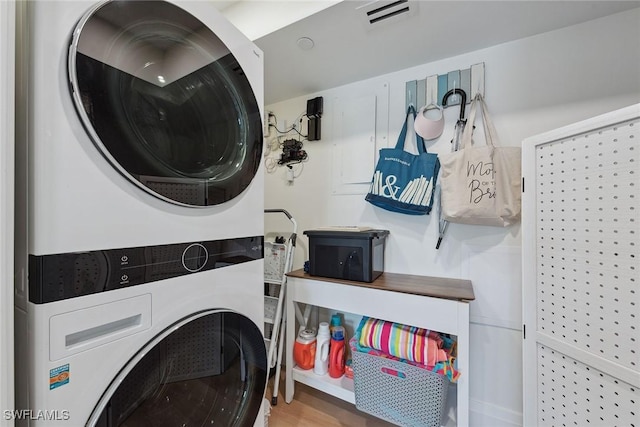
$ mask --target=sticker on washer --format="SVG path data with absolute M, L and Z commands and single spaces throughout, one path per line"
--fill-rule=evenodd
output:
M 49 386 L 50 390 L 54 389 L 69 383 L 70 377 L 70 373 L 69 364 L 67 364 L 50 370 L 50 382 Z

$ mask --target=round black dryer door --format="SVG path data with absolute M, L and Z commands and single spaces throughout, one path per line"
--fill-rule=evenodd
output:
M 87 423 L 88 427 L 147 427 L 206 426 L 242 427 L 254 425 L 264 398 L 267 376 L 266 350 L 261 333 L 252 321 L 238 313 L 227 311 L 209 311 L 194 315 L 172 326 L 142 349 L 118 375 L 107 389 Z
M 94 143 L 117 170 L 144 190 L 162 199 L 179 205 L 204 206 L 220 204 L 237 196 L 250 184 L 259 166 L 262 148 L 262 127 L 259 107 L 250 82 L 232 53 L 218 36 L 197 18 L 176 5 L 163 1 L 116 1 L 98 4 L 80 20 L 73 34 L 69 51 L 68 66 L 74 102 L 79 116 Z

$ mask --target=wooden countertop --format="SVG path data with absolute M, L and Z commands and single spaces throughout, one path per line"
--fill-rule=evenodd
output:
M 286 276 L 304 279 L 319 280 L 336 283 L 382 290 L 397 292 L 454 300 L 470 301 L 475 299 L 472 284 L 470 280 L 422 276 L 400 274 L 384 272 L 381 276 L 371 283 L 338 279 L 316 276 L 305 273 L 303 269 L 288 272 Z

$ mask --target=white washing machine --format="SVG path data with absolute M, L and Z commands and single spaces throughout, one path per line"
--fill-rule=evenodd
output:
M 261 407 L 267 378 L 267 360 L 261 329 L 263 322 L 263 176 L 260 164 L 262 149 L 263 53 L 205 1 L 52 1 L 19 2 L 17 118 L 18 164 L 16 217 L 25 219 L 17 228 L 16 322 L 18 335 L 17 418 L 31 426 L 245 426 L 262 425 Z

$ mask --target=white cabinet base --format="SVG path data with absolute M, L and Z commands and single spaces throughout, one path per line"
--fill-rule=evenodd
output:
M 432 330 L 456 336 L 458 349 L 457 366 L 462 375 L 457 383 L 456 392 L 457 403 L 456 418 L 458 426 L 469 426 L 469 301 L 474 299 L 471 282 L 467 280 L 414 276 L 386 273 L 372 283 L 356 282 L 310 276 L 299 270 L 289 274 L 286 301 L 287 316 L 286 343 L 286 381 L 285 402 L 290 403 L 294 396 L 295 382 L 299 382 L 351 403 L 355 403 L 353 381 L 347 378 L 333 379 L 328 376 L 318 376 L 311 370 L 301 370 L 296 367 L 293 358 L 293 346 L 297 333 L 295 321 L 297 304 L 302 304 L 327 308 L 338 311 L 357 314 Z

